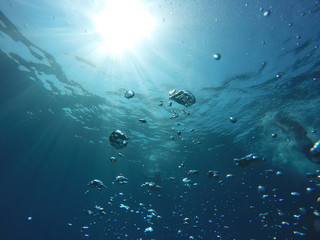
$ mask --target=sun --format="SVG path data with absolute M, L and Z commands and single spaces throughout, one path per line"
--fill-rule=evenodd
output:
M 151 14 L 146 11 L 141 3 L 137 0 L 108 0 L 105 7 L 94 17 L 95 30 L 103 39 L 103 41 L 108 52 L 115 54 L 119 54 L 129 49 L 133 49 L 142 39 L 149 37 L 154 26 L 154 20 Z

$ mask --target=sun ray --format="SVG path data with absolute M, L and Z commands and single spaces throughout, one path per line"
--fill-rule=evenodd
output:
M 151 14 L 147 12 L 139 1 L 135 0 L 110 0 L 102 10 L 93 17 L 93 22 L 95 26 L 95 30 L 103 39 L 104 46 L 109 53 L 116 54 L 123 53 L 125 50 L 132 49 L 136 46 L 139 41 L 150 36 L 152 30 L 154 26 L 154 20 Z

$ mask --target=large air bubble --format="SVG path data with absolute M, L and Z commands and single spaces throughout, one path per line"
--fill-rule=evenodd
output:
M 109 137 L 109 141 L 111 145 L 117 149 L 121 149 L 127 146 L 128 137 L 127 136 L 125 133 L 119 130 L 114 130 Z
M 175 90 L 173 90 L 169 92 L 170 97 L 169 98 L 180 104 L 185 106 L 188 107 L 196 103 L 196 99 L 193 94 L 189 91 L 185 90 L 181 90 L 177 91 Z

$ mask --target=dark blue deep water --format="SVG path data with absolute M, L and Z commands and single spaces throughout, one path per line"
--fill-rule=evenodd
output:
M 320 239 L 320 154 L 311 154 L 310 150 L 320 137 L 320 2 L 315 0 L 251 1 L 222 0 L 132 1 L 119 0 L 121 6 L 109 12 L 103 12 L 112 6 L 112 0 L 55 0 L 0 0 L 0 157 L 0 240 L 35 240 L 122 239 L 135 240 L 200 239 L 209 240 Z M 169 91 L 189 90 L 197 100 L 193 105 L 186 106 L 169 97 Z M 110 134 L 118 128 L 128 136 L 126 147 L 117 150 L 109 141 Z M 150 22 L 154 23 L 146 35 L 139 32 Z M 136 21 L 144 12 L 153 20 Z M 100 180 L 104 184 L 100 187 L 89 185 L 92 180 Z M 132 98 L 125 98 L 126 90 L 133 90 L 135 94 Z M 120 175 L 128 180 L 122 183 L 115 179 Z M 237 165 L 235 159 L 243 159 Z

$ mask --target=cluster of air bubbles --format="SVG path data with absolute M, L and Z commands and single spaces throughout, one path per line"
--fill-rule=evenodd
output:
M 219 175 L 218 171 L 213 170 L 209 170 L 207 174 L 208 177 L 212 179 L 220 179 L 220 175 Z
M 96 205 L 95 205 L 93 209 L 94 210 L 86 210 L 86 213 L 90 216 L 95 217 L 99 216 L 97 217 L 102 217 L 107 214 L 103 207 Z
M 141 187 L 147 187 L 150 189 L 148 190 L 154 191 L 158 191 L 162 190 L 162 187 L 151 181 L 150 182 L 146 182 L 141 185 Z
M 254 194 L 266 205 L 271 202 L 276 203 L 284 202 L 288 199 L 293 202 L 303 198 L 304 194 L 310 196 L 315 195 L 316 188 L 310 186 L 305 189 L 305 193 L 299 189 L 293 189 L 296 191 L 289 191 L 285 193 L 276 187 L 268 185 L 268 182 L 261 181 L 250 187 L 254 189 Z M 270 211 L 264 210 L 256 213 L 255 217 L 259 219 L 264 227 L 268 227 L 278 217 L 282 218 L 278 227 L 295 226 L 311 209 L 313 214 L 319 218 L 320 213 L 315 207 L 306 208 L 302 207 L 296 208 L 297 212 L 289 216 L 294 219 L 292 220 L 285 218 L 289 213 L 284 212 L 280 207 Z M 159 105 L 171 112 L 171 120 L 185 115 L 190 115 L 189 107 L 196 103 L 196 98 L 189 90 L 173 90 L 169 92 L 169 101 L 166 106 L 162 100 Z M 146 234 L 151 234 L 154 230 L 153 220 L 161 218 L 153 208 L 147 209 L 144 204 L 140 204 L 141 208 L 134 210 L 134 205 L 126 199 L 122 199 L 121 204 L 114 200 L 118 197 L 113 196 L 108 203 L 122 209 L 121 211 L 128 213 L 144 214 L 144 219 L 148 225 L 137 228 L 142 232 Z M 173 184 L 182 184 L 188 187 L 194 186 L 195 187 L 200 185 L 196 181 L 200 179 L 201 175 L 199 171 L 194 169 L 188 170 L 185 169 L 186 161 L 183 161 L 178 168 L 182 169 L 185 175 L 180 178 L 176 177 L 170 177 L 165 180 L 171 180 Z M 221 174 L 215 170 L 208 170 L 207 177 L 213 180 L 208 182 L 213 185 L 220 183 L 218 187 L 223 188 L 229 184 L 237 184 L 240 180 L 244 186 L 245 182 L 237 173 L 237 179 L 233 173 L 227 173 Z M 244 168 L 249 166 L 253 166 L 257 163 L 265 161 L 265 158 L 253 153 L 233 159 L 234 165 L 242 167 L 239 171 L 243 171 L 245 175 L 252 168 Z M 128 137 L 122 130 L 115 130 L 110 134 L 109 139 L 110 145 L 117 149 L 121 149 L 127 146 L 128 142 Z M 146 181 L 140 185 L 149 196 L 154 196 L 154 191 L 160 191 L 166 186 L 162 181 Z M 180 129 L 173 126 L 167 133 L 170 140 L 182 139 L 188 134 L 183 127 Z M 96 217 L 102 217 L 107 214 L 104 206 L 96 204 L 93 209 L 85 211 L 89 216 Z M 185 216 L 181 211 L 178 215 L 183 219 L 182 224 L 198 227 L 199 217 Z M 271 169 L 264 170 L 265 176 L 261 173 L 264 179 L 271 179 L 275 176 L 284 176 L 284 172 Z M 307 177 L 310 179 L 310 183 L 314 183 L 320 187 L 320 172 L 319 172 L 308 173 Z M 310 150 L 310 154 L 315 158 L 320 158 L 320 142 L 318 140 Z M 106 187 L 98 178 L 88 182 L 88 186 L 101 190 Z M 115 178 L 113 184 L 123 185 L 129 182 L 127 178 L 121 174 Z M 136 121 L 141 123 L 139 127 L 148 122 L 153 122 L 146 116 L 139 116 L 143 118 L 136 118 Z M 270 16 L 272 10 L 261 7 L 260 11 L 264 17 Z M 129 90 L 125 92 L 124 97 L 128 99 L 135 97 L 134 91 Z M 184 233 L 180 228 L 177 233 L 183 235 L 190 239 L 195 239 L 195 237 Z M 297 236 L 305 236 L 304 231 L 293 230 L 293 234 Z M 211 56 L 217 61 L 221 59 L 221 53 L 215 53 Z M 234 116 L 230 116 L 228 120 L 232 123 L 237 123 L 238 119 Z M 190 193 L 190 189 L 186 189 L 184 193 L 179 196 L 182 199 Z M 283 81 L 283 73 L 276 73 L 275 78 Z M 185 108 L 179 111 L 176 107 L 175 102 L 181 105 Z M 115 156 L 110 156 L 110 162 L 115 163 L 117 160 Z M 271 133 L 272 138 L 277 138 L 277 133 Z M 86 230 L 90 226 L 83 226 L 81 230 Z M 317 196 L 317 202 L 320 203 L 320 196 Z M 295 39 L 300 39 L 301 35 L 297 35 Z M 229 229 L 229 226 L 225 225 L 223 229 Z M 255 209 L 255 206 L 250 206 L 250 209 Z M 209 223 L 215 222 L 210 218 Z M 200 141 L 192 140 L 196 143 L 200 143 Z M 123 192 L 118 194 L 123 197 Z M 190 132 L 196 131 L 191 128 Z M 174 181 L 176 178 L 180 181 Z M 261 44 L 265 44 L 264 40 Z M 225 180 L 227 184 L 223 184 Z
M 311 211 L 315 217 L 319 217 L 320 213 L 319 210 L 313 207 L 308 208 L 302 207 L 296 208 L 297 212 L 290 213 L 291 221 L 288 217 L 289 213 L 284 212 L 280 207 L 275 210 L 265 208 L 263 212 L 257 212 L 257 217 L 263 225 L 264 228 L 268 228 L 273 226 L 292 227 L 296 228 L 290 233 L 297 236 L 305 236 L 306 234 L 303 230 L 303 228 L 298 228 L 298 223 L 302 221 L 304 215 Z M 148 225 L 140 230 L 146 234 L 153 232 L 154 228 L 153 221 L 161 218 L 153 208 L 148 209 L 144 208 L 144 204 L 140 204 L 144 209 L 134 210 L 134 207 L 127 204 L 125 198 L 122 202 L 118 204 L 119 208 L 125 210 L 125 212 L 130 213 L 143 214 L 144 218 Z M 264 204 L 271 202 L 286 202 L 287 198 L 284 196 L 283 192 L 274 187 L 267 186 L 266 183 L 259 183 L 256 188 Z M 265 159 L 252 153 L 243 157 L 232 160 L 238 165 L 243 167 L 255 162 L 259 162 Z M 184 185 L 189 187 L 199 185 L 193 181 L 198 178 L 200 171 L 193 169 L 184 172 L 188 175 L 182 181 Z M 104 218 L 107 214 L 106 208 L 100 205 L 95 204 L 92 210 L 86 210 L 86 212 L 89 216 L 94 217 Z M 224 176 L 225 179 L 233 179 L 234 175 L 230 173 L 222 175 L 214 170 L 209 170 L 206 175 L 211 179 L 217 179 L 219 183 L 224 182 L 220 179 Z M 181 215 L 183 218 L 182 225 L 189 225 L 195 228 L 198 227 L 199 217 L 193 217 Z M 147 181 L 140 186 L 151 191 L 158 191 L 162 189 L 162 187 L 151 181 Z M 311 183 L 317 183 L 320 178 L 320 170 L 306 174 Z M 284 174 L 280 171 L 272 169 L 266 169 L 265 172 L 267 178 L 274 176 L 283 176 Z M 88 186 L 100 189 L 106 186 L 99 180 L 95 179 L 87 184 Z M 291 191 L 289 194 L 293 201 L 303 197 L 303 192 L 297 191 Z M 122 175 L 118 175 L 113 183 L 123 184 L 128 183 L 128 179 Z M 306 188 L 306 194 L 315 194 L 316 189 L 311 186 Z M 180 228 L 177 233 L 187 236 Z M 108 204 L 112 204 L 115 200 L 112 196 Z M 175 176 L 166 180 L 176 180 Z M 83 226 L 84 231 L 90 226 Z M 320 203 L 320 195 L 316 201 Z M 250 209 L 257 209 L 253 206 L 250 206 Z M 230 226 L 224 226 L 224 229 L 228 229 Z M 186 164 L 183 161 L 180 166 Z M 119 193 L 119 196 L 123 196 L 123 193 Z M 278 197 L 278 194 L 282 196 L 282 198 Z M 210 218 L 209 222 L 213 222 Z
M 282 176 L 285 174 L 281 171 L 277 171 L 273 169 L 266 169 L 265 172 L 266 175 L 271 175 Z
M 98 218 L 100 219 L 107 218 L 108 214 L 107 208 L 112 206 L 116 206 L 127 214 L 134 214 L 141 217 L 149 226 L 142 229 L 139 227 L 137 230 L 141 229 L 144 233 L 149 233 L 153 232 L 153 228 L 154 222 L 162 218 L 155 209 L 153 209 L 151 204 L 146 205 L 146 204 L 140 202 L 138 207 L 133 206 L 128 204 L 128 199 L 126 198 L 124 193 L 121 192 L 112 196 L 111 196 L 106 207 L 95 202 L 95 206 L 90 209 L 84 209 L 84 212 L 89 216 L 93 218 Z M 100 180 L 94 179 L 88 183 L 88 186 L 95 187 L 99 189 L 106 186 Z M 81 232 L 85 233 L 85 237 L 89 237 L 88 229 L 97 223 L 94 221 L 87 225 L 80 226 Z M 113 183 L 123 184 L 128 182 L 128 179 L 122 175 L 118 175 Z M 115 211 L 110 209 L 110 213 L 111 215 L 115 214 Z M 152 182 L 146 182 L 152 189 Z M 68 223 L 68 226 L 72 226 L 72 223 Z M 110 218 L 106 220 L 110 223 Z

